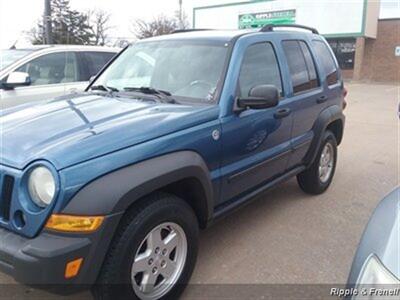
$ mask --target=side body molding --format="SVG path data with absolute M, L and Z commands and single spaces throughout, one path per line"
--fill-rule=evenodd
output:
M 340 143 L 342 138 L 344 125 L 345 121 L 345 117 L 343 113 L 341 108 L 337 105 L 332 105 L 327 108 L 321 112 L 318 118 L 315 122 L 313 127 L 314 137 L 311 144 L 310 148 L 304 159 L 305 165 L 307 166 L 311 165 L 314 161 L 316 157 L 319 147 L 322 142 L 323 134 L 330 123 L 340 120 L 342 124 L 342 131 L 340 134 L 340 138 L 337 143 Z
M 213 189 L 210 177 L 210 173 L 204 161 L 200 155 L 192 151 L 180 151 L 143 161 L 118 170 L 103 176 L 88 184 L 77 193 L 62 211 L 63 214 L 98 215 L 109 215 L 125 211 L 130 205 L 144 196 L 169 185 L 185 179 L 193 179 L 200 183 L 200 190 L 198 193 L 202 194 L 201 200 L 206 203 L 202 203 L 195 207 L 201 207 L 202 212 L 199 212 L 206 222 L 212 217 L 213 211 Z

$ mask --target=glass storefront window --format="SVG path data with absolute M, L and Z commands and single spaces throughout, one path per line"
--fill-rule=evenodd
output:
M 349 38 L 345 39 L 328 39 L 328 43 L 329 43 L 338 61 L 340 68 L 346 70 L 355 68 L 354 67 L 355 49 L 356 40 L 353 38 Z

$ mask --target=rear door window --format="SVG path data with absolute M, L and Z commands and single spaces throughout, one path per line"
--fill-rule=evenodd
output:
M 106 52 L 83 52 L 83 55 L 87 63 L 87 71 L 86 78 L 83 78 L 84 81 L 88 81 L 91 77 L 97 74 L 105 65 L 105 64 L 109 62 L 115 54 L 116 53 Z
M 293 89 L 294 94 L 304 92 L 318 87 L 318 80 L 314 62 L 311 55 L 307 45 L 303 41 L 291 40 L 286 41 L 282 41 L 282 45 L 287 61 L 291 77 Z
M 328 85 L 332 85 L 336 84 L 339 80 L 338 75 L 338 71 L 333 57 L 328 47 L 324 42 L 316 40 L 313 41 L 313 46 L 315 50 L 315 52 L 319 60 L 322 64 L 323 69 L 326 76 L 326 78 Z

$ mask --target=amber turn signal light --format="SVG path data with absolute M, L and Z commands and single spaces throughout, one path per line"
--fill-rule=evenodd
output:
M 73 261 L 67 263 L 65 271 L 65 278 L 67 279 L 72 278 L 78 275 L 79 271 L 83 261 L 83 258 L 80 258 Z
M 61 215 L 53 214 L 49 219 L 45 227 L 47 229 L 58 231 L 80 233 L 78 232 L 87 233 L 92 232 L 97 230 L 101 225 L 104 219 L 104 216 L 81 216 Z

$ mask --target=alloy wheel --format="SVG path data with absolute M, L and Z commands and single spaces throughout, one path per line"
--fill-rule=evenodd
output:
M 150 231 L 140 245 L 135 255 L 131 270 L 131 279 L 133 288 L 137 296 L 142 299 L 158 299 L 166 295 L 173 287 L 177 282 L 184 268 L 187 255 L 187 239 L 184 231 L 180 225 L 171 222 L 167 222 L 157 226 Z

